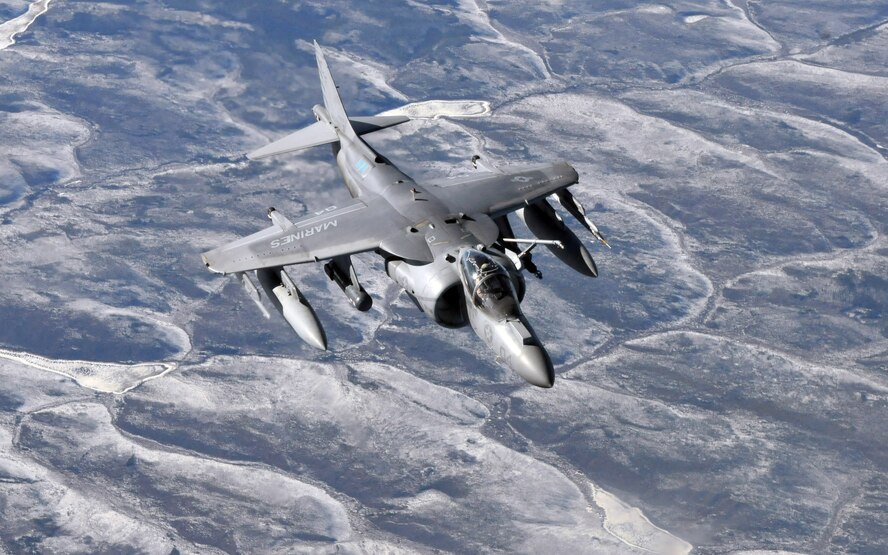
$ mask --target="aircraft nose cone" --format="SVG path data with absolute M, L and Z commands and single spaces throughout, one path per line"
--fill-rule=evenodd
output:
M 513 364 L 513 368 L 520 376 L 533 385 L 544 388 L 551 388 L 554 383 L 554 369 L 548 354 L 542 346 L 534 345 L 524 345 L 521 350 L 519 355 Z

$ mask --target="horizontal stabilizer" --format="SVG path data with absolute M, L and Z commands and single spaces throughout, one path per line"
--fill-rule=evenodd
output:
M 325 121 L 317 122 L 247 154 L 248 159 L 256 160 L 280 154 L 288 153 L 335 142 L 339 140 L 336 129 Z M 409 121 L 409 117 L 401 116 L 370 116 L 368 117 L 355 117 L 349 119 L 357 135 L 362 135 L 397 125 Z
M 349 118 L 353 128 L 358 135 L 362 135 L 390 127 L 409 121 L 409 118 L 405 116 L 370 116 L 366 117 L 353 117 Z
M 334 128 L 323 120 L 317 122 L 247 154 L 248 159 L 256 160 L 275 155 L 296 151 L 337 141 L 338 137 Z

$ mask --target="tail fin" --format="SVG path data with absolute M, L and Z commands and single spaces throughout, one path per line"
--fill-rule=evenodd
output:
M 316 40 L 314 44 L 325 107 L 326 107 L 332 122 L 339 132 L 350 139 L 356 139 L 357 137 L 347 115 L 327 64 L 322 49 Z
M 409 121 L 407 116 L 370 116 L 349 118 L 345 111 L 320 46 L 314 42 L 324 101 L 327 114 L 322 119 L 315 108 L 319 121 L 247 154 L 247 158 L 255 160 L 279 154 L 301 150 L 316 146 L 338 142 L 342 136 L 353 142 L 358 142 L 359 136 L 390 127 Z M 329 116 L 330 124 L 326 121 Z

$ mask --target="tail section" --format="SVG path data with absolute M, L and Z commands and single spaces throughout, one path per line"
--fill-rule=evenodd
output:
M 314 44 L 325 107 L 315 106 L 314 112 L 318 121 L 285 137 L 247 154 L 248 159 L 255 160 L 279 154 L 297 151 L 339 141 L 341 136 L 356 143 L 359 136 L 409 121 L 409 118 L 402 116 L 374 116 L 349 118 L 344 108 L 321 48 L 315 41 Z
M 325 106 L 330 117 L 330 121 L 339 133 L 350 139 L 356 139 L 357 136 L 350 122 L 327 64 L 322 50 L 317 41 L 314 41 L 314 45 L 324 101 Z
M 305 149 L 335 142 L 339 140 L 334 127 L 325 121 L 317 122 L 247 154 L 248 159 L 257 160 L 271 156 Z

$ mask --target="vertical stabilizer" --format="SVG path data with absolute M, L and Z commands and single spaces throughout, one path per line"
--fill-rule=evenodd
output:
M 347 115 L 327 64 L 322 49 L 316 40 L 314 44 L 325 107 L 330 115 L 331 120 L 338 132 L 350 139 L 357 139 L 357 135 L 354 131 Z

